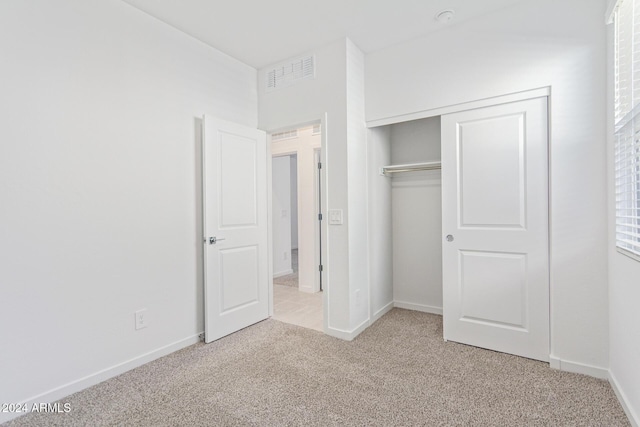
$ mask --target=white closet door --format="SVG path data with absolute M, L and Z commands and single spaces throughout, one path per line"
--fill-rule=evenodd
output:
M 444 339 L 545 361 L 549 360 L 549 266 L 548 243 L 548 150 L 547 98 L 544 97 L 446 115 L 442 116 L 443 250 L 443 310 Z

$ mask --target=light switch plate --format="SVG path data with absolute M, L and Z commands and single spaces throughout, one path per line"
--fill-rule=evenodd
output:
M 332 225 L 342 225 L 343 223 L 343 211 L 340 209 L 330 209 L 329 212 L 329 224 Z

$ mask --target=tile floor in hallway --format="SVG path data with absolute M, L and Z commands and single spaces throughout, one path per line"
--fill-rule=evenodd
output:
M 295 287 L 279 285 L 274 284 L 274 313 L 273 318 L 280 321 L 323 332 L 323 292 L 313 293 L 301 292 Z

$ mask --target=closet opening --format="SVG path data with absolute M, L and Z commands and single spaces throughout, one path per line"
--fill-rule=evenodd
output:
M 548 98 L 535 91 L 516 100 L 508 97 L 505 102 L 487 103 L 477 108 L 449 111 L 444 115 L 369 128 L 369 168 L 371 313 L 374 320 L 396 307 L 443 315 L 443 339 L 544 361 L 549 361 Z
M 392 306 L 436 314 L 442 314 L 442 222 L 441 145 L 440 116 L 370 128 L 369 148 L 370 156 L 370 178 L 371 246 L 372 314 L 376 319 Z
M 272 158 L 273 295 L 273 319 L 323 332 L 323 302 L 321 260 L 321 198 L 319 169 L 321 141 L 320 125 L 316 124 L 271 134 L 270 139 Z

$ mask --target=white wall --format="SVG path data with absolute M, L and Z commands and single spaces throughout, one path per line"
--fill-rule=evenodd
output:
M 369 165 L 368 175 L 369 179 L 369 248 L 370 270 L 370 300 L 372 321 L 378 318 L 393 307 L 393 297 L 392 228 L 391 205 L 391 179 L 379 174 L 380 167 L 391 165 L 390 126 L 384 126 L 370 129 L 367 136 Z
M 442 313 L 442 228 L 441 175 L 440 170 L 394 174 L 390 179 L 392 188 L 391 192 L 393 243 L 393 297 L 395 306 L 435 313 Z M 401 164 L 432 161 L 441 161 L 440 117 L 425 119 L 390 125 L 391 153 L 391 164 Z
M 367 134 L 365 119 L 364 55 L 354 43 L 347 39 L 346 87 L 347 101 L 347 170 L 348 200 L 349 248 L 349 273 L 351 330 L 360 330 L 365 327 L 370 319 L 369 259 L 368 220 L 369 213 L 368 206 L 368 191 Z
M 291 249 L 298 249 L 298 188 L 297 165 L 297 155 L 292 155 L 290 158 L 290 178 L 291 188 L 290 192 L 291 196 Z
M 265 74 L 268 66 L 258 71 L 258 82 L 259 128 L 272 131 L 317 121 L 327 116 L 325 139 L 326 143 L 322 148 L 326 180 L 323 213 L 330 209 L 342 209 L 347 220 L 343 225 L 328 226 L 323 257 L 325 268 L 324 275 L 326 286 L 325 294 L 324 319 L 327 333 L 335 336 L 348 337 L 352 330 L 350 323 L 349 258 L 347 160 L 347 111 L 346 78 L 347 45 L 345 40 L 340 40 L 327 46 L 314 50 L 316 69 L 315 79 L 304 80 L 292 86 L 269 92 L 265 92 Z
M 195 342 L 203 327 L 202 266 L 199 119 L 205 112 L 253 127 L 257 125 L 256 71 L 119 1 L 47 0 L 7 0 L 0 2 L 0 38 L 2 95 L 0 99 L 0 325 L 2 341 L 0 372 L 0 402 L 19 402 L 38 397 L 38 401 L 66 394 L 75 387 L 114 371 L 98 372 L 122 364 L 118 370 L 163 351 Z M 134 311 L 147 307 L 149 328 L 134 331 Z
M 640 367 L 638 363 L 638 356 L 640 352 L 640 317 L 638 306 L 640 299 L 640 263 L 619 253 L 613 249 L 614 243 L 612 235 L 610 259 L 610 289 L 609 293 L 610 303 L 610 374 L 618 389 L 627 405 L 628 415 L 635 420 L 636 424 L 640 426 Z
M 291 262 L 291 205 L 290 156 L 281 156 L 272 158 L 272 237 L 273 259 L 273 276 L 277 277 L 293 273 Z
M 634 420 L 636 425 L 640 425 L 640 365 L 637 358 L 640 353 L 640 311 L 637 306 L 640 299 L 640 262 L 618 253 L 615 248 L 615 192 L 614 169 L 610 166 L 608 181 L 609 198 L 608 202 L 609 212 L 609 292 L 610 338 L 609 346 L 610 370 L 611 379 L 625 404 L 628 416 Z M 614 25 L 609 25 L 608 30 L 608 94 L 607 98 L 608 126 L 608 165 L 614 165 L 613 112 L 614 93 L 613 30 Z
M 265 90 L 265 76 L 269 66 L 258 71 L 259 127 L 270 132 L 316 121 L 327 117 L 322 155 L 326 180 L 324 211 L 338 209 L 343 211 L 343 225 L 327 225 L 326 242 L 323 255 L 324 275 L 326 285 L 325 322 L 327 333 L 350 340 L 369 324 L 369 285 L 367 203 L 367 170 L 366 131 L 364 117 L 364 54 L 348 39 L 344 39 L 308 53 L 315 54 L 316 73 L 314 79 L 305 80 L 291 86 L 269 92 Z
M 605 48 L 604 5 L 602 0 L 542 0 L 534 2 L 523 2 L 464 23 L 446 28 L 430 36 L 420 38 L 366 55 L 366 102 L 367 120 L 379 119 L 546 86 L 551 86 L 550 156 L 551 160 L 551 349 L 554 366 L 583 368 L 604 375 L 608 366 L 607 217 L 606 203 L 605 94 Z

